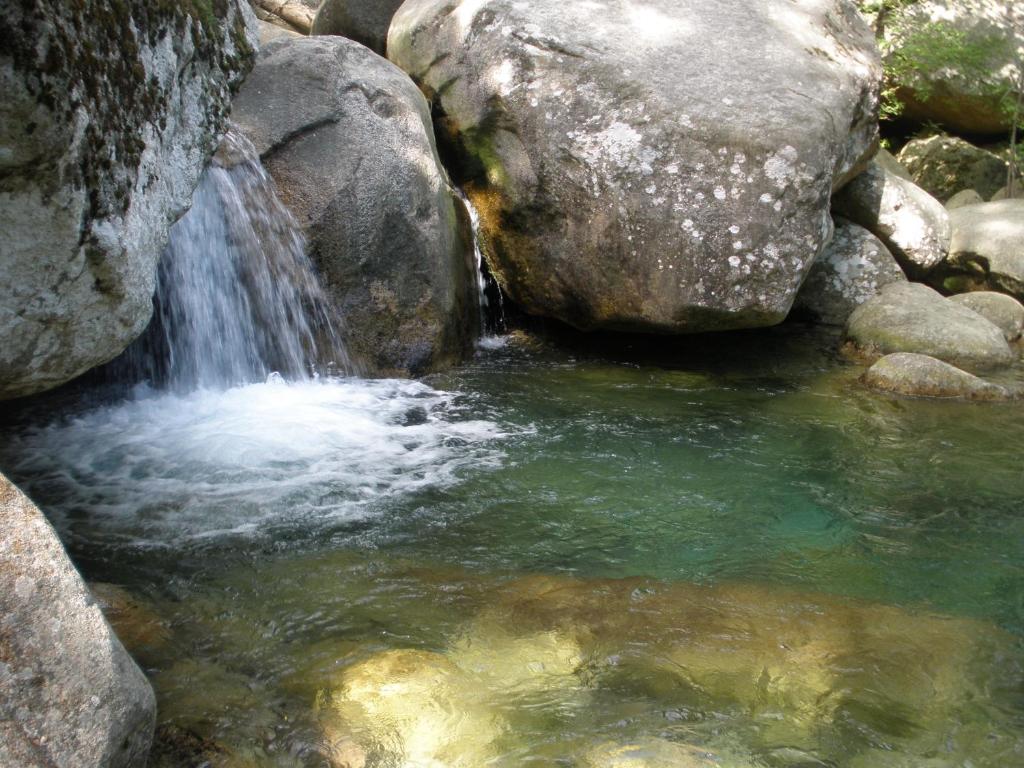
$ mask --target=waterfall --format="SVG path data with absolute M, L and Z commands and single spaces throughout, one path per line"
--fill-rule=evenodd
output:
M 233 129 L 226 136 L 194 193 L 191 209 L 171 228 L 169 242 L 159 267 L 153 320 L 147 332 L 124 357 L 132 377 L 180 391 L 202 388 L 220 388 L 261 381 L 275 372 L 289 379 L 304 379 L 316 372 L 346 373 L 350 366 L 328 312 L 325 297 L 305 251 L 305 241 L 297 222 L 277 197 L 272 180 L 263 169 L 253 144 Z
M 479 214 L 469 198 L 460 188 L 456 187 L 456 192 L 467 212 L 471 224 L 473 248 L 476 267 L 476 279 L 478 294 L 479 318 L 479 345 L 489 346 L 495 335 L 505 332 L 506 325 L 503 296 L 497 282 L 487 273 L 483 256 L 481 243 Z

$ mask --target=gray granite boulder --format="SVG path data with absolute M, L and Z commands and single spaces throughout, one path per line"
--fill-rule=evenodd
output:
M 947 211 L 951 211 L 969 205 L 975 205 L 985 202 L 979 193 L 972 189 L 964 189 L 950 197 L 945 204 Z
M 951 235 L 948 214 L 940 202 L 913 183 L 886 170 L 878 162 L 872 162 L 867 170 L 838 192 L 833 200 L 833 211 L 865 228 L 882 241 L 908 274 L 917 277 L 942 261 L 947 255 Z
M 156 709 L 155 695 L 146 678 L 122 646 L 87 587 L 66 554 L 52 527 L 28 498 L 0 474 L 0 766 L 59 766 L 63 768 L 144 768 L 153 737 Z
M 912 353 L 893 353 L 880 358 L 862 377 L 861 381 L 872 389 L 890 393 L 917 397 L 950 398 L 991 401 L 1009 400 L 1013 395 L 1006 388 L 986 381 L 961 369 L 930 356 Z
M 403 0 L 324 0 L 318 11 L 313 23 L 311 34 L 318 35 L 340 35 L 352 39 L 365 45 L 381 55 L 385 53 L 388 31 L 394 13 L 402 4 Z
M 993 153 L 955 137 L 937 135 L 926 138 L 910 140 L 901 150 L 897 159 L 910 173 L 915 183 L 935 198 L 945 202 L 962 190 L 974 190 L 986 201 L 1007 183 L 1007 165 L 1004 159 Z
M 409 0 L 394 14 L 388 40 L 388 56 L 413 76 L 432 102 L 440 139 L 451 157 L 450 168 L 479 211 L 487 261 L 503 289 L 526 312 L 556 318 L 581 329 L 605 328 L 673 333 L 772 325 L 786 317 L 800 284 L 832 233 L 827 203 L 833 189 L 859 171 L 876 146 L 879 63 L 873 36 L 852 5 L 844 0 L 794 4 L 788 0 L 649 0 L 639 5 L 621 0 L 599 4 L 524 0 Z
M 847 343 L 858 353 L 872 357 L 898 352 L 912 352 L 931 356 L 972 371 L 991 369 L 1010 365 L 1017 357 L 1004 338 L 1002 330 L 970 309 L 945 298 L 927 286 L 916 283 L 890 283 L 878 295 L 859 306 L 850 316 L 845 331 Z
M 949 297 L 951 301 L 965 306 L 988 320 L 1002 330 L 1007 341 L 1012 342 L 1019 340 L 1024 330 L 1024 305 L 1015 299 L 1005 294 L 986 291 L 977 291 Z
M 835 232 L 832 240 L 815 262 L 795 301 L 793 308 L 823 324 L 842 326 L 856 307 L 873 297 L 888 283 L 906 281 L 904 273 L 882 242 L 864 228 L 842 219 L 836 219 Z
M 380 375 L 417 375 L 457 361 L 469 349 L 479 325 L 473 252 L 460 207 L 437 156 L 427 102 L 406 74 L 365 47 L 342 37 L 318 36 L 275 41 L 267 45 L 233 105 L 232 119 L 255 145 L 283 200 L 306 231 L 311 256 L 339 319 L 339 330 L 351 357 L 369 373 Z
M 198 13 L 196 4 L 156 1 L 62 3 L 31 1 L 5 4 L 0 20 L 0 84 L 0 266 L 0 400 L 53 388 L 120 353 L 145 327 L 150 318 L 157 265 L 171 224 L 187 207 L 196 182 L 222 131 L 232 92 L 251 66 L 256 40 L 255 20 L 245 0 L 222 0 Z
M 980 290 L 990 290 L 1008 294 L 1020 301 L 1024 301 L 1024 199 L 1010 199 L 961 207 L 949 212 L 953 234 L 948 257 L 929 277 L 930 281 L 947 291 L 956 293 Z

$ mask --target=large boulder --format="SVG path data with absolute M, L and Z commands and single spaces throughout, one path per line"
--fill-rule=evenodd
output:
M 896 352 L 912 352 L 930 356 L 972 371 L 996 368 L 1011 364 L 1016 356 L 1007 343 L 1001 330 L 985 318 L 966 307 L 948 300 L 927 286 L 915 283 L 890 283 L 876 296 L 855 309 L 848 321 L 845 331 L 847 341 L 856 352 L 872 358 Z
M 953 235 L 948 258 L 933 273 L 930 280 L 951 293 L 975 290 L 992 290 L 1008 294 L 1024 302 L 1024 199 L 1010 199 L 961 207 L 949 212 Z
M 907 280 L 904 273 L 882 242 L 864 228 L 842 219 L 836 219 L 835 232 L 832 240 L 815 262 L 794 303 L 794 310 L 809 315 L 819 323 L 842 326 L 855 308 L 877 294 L 882 287 L 889 283 Z
M 65 553 L 52 527 L 28 498 L 0 474 L 0 766 L 61 766 L 65 768 L 144 768 L 153 735 L 156 710 L 155 696 L 149 683 L 118 640 L 87 587 Z
M 1019 0 L 919 0 L 899 6 L 886 20 L 884 45 L 890 86 L 896 88 L 900 100 L 904 105 L 902 116 L 922 123 L 936 122 L 953 131 L 970 134 L 995 134 L 1008 131 L 1012 121 L 1012 107 L 1020 81 L 1019 61 L 1024 49 L 1024 29 L 1015 8 Z
M 311 257 L 321 273 L 326 293 L 341 318 L 340 332 L 352 357 L 370 373 L 416 375 L 457 360 L 469 346 L 478 324 L 475 269 L 468 233 L 437 155 L 427 103 L 412 81 L 398 68 L 358 43 L 339 37 L 319 36 L 276 41 L 267 45 L 233 105 L 232 118 L 255 145 L 282 198 L 306 231 Z
M 947 201 L 956 194 L 965 190 L 974 190 L 986 201 L 1007 183 L 1007 163 L 995 154 L 955 137 L 937 135 L 931 137 L 912 140 L 903 147 L 898 156 L 898 160 L 911 174 L 914 182 L 932 196 L 942 201 Z
M 0 399 L 16 397 L 54 387 L 119 354 L 144 328 L 150 318 L 157 263 L 171 224 L 185 209 L 205 162 L 215 148 L 227 114 L 231 93 L 251 65 L 256 41 L 255 20 L 245 0 L 226 0 L 204 5 L 148 0 L 112 3 L 99 0 L 64 3 L 30 1 L 6 4 L 0 16 L 0 81 L 4 95 L 0 102 L 0 287 Z
M 951 234 L 948 213 L 939 201 L 911 182 L 885 169 L 878 163 L 873 161 L 866 170 L 840 191 L 833 199 L 833 211 L 867 229 L 882 241 L 908 274 L 915 276 L 922 274 L 942 261 L 948 253 Z
M 312 26 L 311 35 L 341 35 L 361 43 L 384 56 L 390 23 L 395 12 L 402 4 L 403 0 L 325 0 L 320 6 Z
M 868 386 L 879 391 L 917 397 L 950 398 L 993 401 L 1009 400 L 1013 395 L 1005 388 L 986 381 L 954 366 L 930 356 L 912 353 L 893 353 L 883 357 L 873 364 L 860 380 Z
M 832 233 L 827 201 L 833 189 L 857 172 L 876 144 L 878 58 L 871 32 L 846 0 L 818 0 L 797 4 L 784 0 L 651 0 L 640 5 L 619 0 L 602 4 L 529 2 L 518 0 L 409 0 L 396 13 L 389 32 L 388 53 L 428 94 L 455 173 L 478 210 L 488 263 L 503 289 L 527 312 L 556 318 L 582 329 L 607 328 L 637 331 L 686 332 L 771 325 L 784 319 L 802 280 Z
M 965 306 L 988 320 L 1002 330 L 1007 341 L 1012 342 L 1019 340 L 1024 330 L 1024 305 L 1015 299 L 1005 294 L 987 291 L 977 291 L 949 297 L 951 301 Z

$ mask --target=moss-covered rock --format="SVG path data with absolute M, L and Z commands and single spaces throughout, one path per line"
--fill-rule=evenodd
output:
M 27 0 L 6 5 L 0 17 L 0 77 L 4 93 L 0 108 L 0 264 L 0 400 L 54 387 L 119 353 L 144 328 L 149 319 L 157 264 L 170 225 L 186 207 L 203 166 L 215 147 L 228 111 L 231 92 L 250 67 L 256 40 L 252 14 L 243 0 L 80 0 L 58 3 Z
M 911 174 L 915 183 L 940 201 L 947 201 L 956 194 L 965 190 L 974 190 L 986 201 L 1007 183 L 1007 162 L 995 154 L 955 137 L 937 135 L 926 138 L 911 140 L 901 150 L 897 159 Z
M 1011 394 L 1006 389 L 930 356 L 913 353 L 894 353 L 885 356 L 875 362 L 862 378 L 863 383 L 869 387 L 879 391 L 915 397 L 949 398 L 991 401 L 1010 400 Z

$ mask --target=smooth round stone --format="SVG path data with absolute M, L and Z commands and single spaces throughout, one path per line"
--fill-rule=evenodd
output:
M 1012 297 L 1005 294 L 989 291 L 977 291 L 953 296 L 949 300 L 968 308 L 984 317 L 1002 330 L 1007 341 L 1013 342 L 1019 339 L 1024 331 L 1024 305 Z
M 863 383 L 875 390 L 908 396 L 996 401 L 1009 399 L 1013 396 L 1008 390 L 930 356 L 912 353 L 894 353 L 881 358 L 862 377 Z

